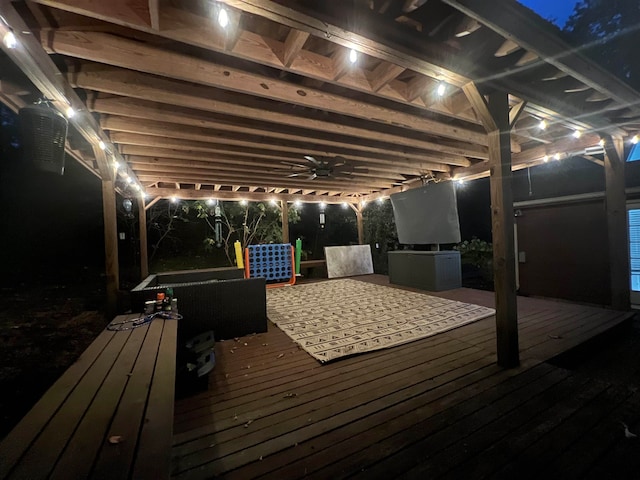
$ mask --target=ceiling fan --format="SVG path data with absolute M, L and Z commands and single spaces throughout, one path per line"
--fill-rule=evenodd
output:
M 348 162 L 348 160 L 340 156 L 317 159 L 309 155 L 304 155 L 306 163 L 298 162 L 284 161 L 280 162 L 291 167 L 287 176 L 291 178 L 300 177 L 307 177 L 308 181 L 318 178 L 352 178 L 353 172 L 368 173 L 367 167 L 356 166 Z

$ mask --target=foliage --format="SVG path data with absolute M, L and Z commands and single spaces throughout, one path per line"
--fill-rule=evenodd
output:
M 577 5 L 564 30 L 564 34 L 569 42 L 576 46 L 602 66 L 621 78 L 637 89 L 640 89 L 640 64 L 637 60 L 636 49 L 640 41 L 640 3 L 632 0 L 584 0 Z
M 493 254 L 492 244 L 488 242 L 481 240 L 476 237 L 472 237 L 470 241 L 466 240 L 453 247 L 456 250 L 460 251 L 462 263 L 476 267 L 483 270 L 486 269 L 490 270 Z
M 161 245 L 167 241 L 175 248 L 181 242 L 178 237 L 173 235 L 175 228 L 174 222 L 189 222 L 188 216 L 190 211 L 190 206 L 188 202 L 174 202 L 165 200 L 161 200 L 149 208 L 148 213 L 147 228 L 152 250 L 148 262 L 152 262 Z
M 372 203 L 366 206 L 363 212 L 364 241 L 371 245 L 372 257 L 376 273 L 388 274 L 388 252 L 399 249 L 399 244 L 392 206 L 390 201 L 385 201 L 382 203 L 378 202 Z
M 259 243 L 276 243 L 282 241 L 281 213 L 279 208 L 270 204 L 249 202 L 245 205 L 235 202 L 224 202 L 220 201 L 216 204 L 209 204 L 203 201 L 196 201 L 193 205 L 197 218 L 204 220 L 208 227 L 208 235 L 203 241 L 206 250 L 210 251 L 216 248 L 223 248 L 230 266 L 235 264 L 234 244 L 236 240 L 240 241 L 242 250 L 249 245 Z M 298 222 L 300 218 L 296 209 L 290 208 L 288 212 L 289 222 L 294 223 Z M 216 208 L 219 208 L 217 220 L 220 226 L 220 236 L 216 239 Z

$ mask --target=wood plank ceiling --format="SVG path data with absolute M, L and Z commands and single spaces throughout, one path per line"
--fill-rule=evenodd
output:
M 19 3 L 19 13 L 106 131 L 107 150 L 118 151 L 127 162 L 128 170 L 150 196 L 193 198 L 264 198 L 269 195 L 333 202 L 375 198 L 431 181 L 488 176 L 488 137 L 463 88 L 472 80 L 486 93 L 498 88 L 508 91 L 515 125 L 512 138 L 513 168 L 522 168 L 598 146 L 601 133 L 627 135 L 640 126 L 638 108 L 628 100 L 640 100 L 638 94 L 587 62 L 591 74 L 586 76 L 574 59 L 540 58 L 539 45 L 527 50 L 527 42 L 509 35 L 495 12 L 498 4 L 504 4 L 515 25 L 523 22 L 550 34 L 549 27 L 511 0 L 492 1 L 493 9 L 486 13 L 472 0 L 360 0 L 335 2 L 231 0 L 223 1 L 110 0 L 45 0 Z M 345 158 L 349 176 L 309 176 L 304 168 L 306 154 L 319 159 Z M 28 91 L 3 82 L 1 100 L 14 103 L 21 93 L 26 104 Z M 80 142 L 71 150 L 95 171 L 91 150 Z M 127 193 L 126 168 L 121 168 L 120 190 Z M 223 8 L 229 23 L 223 28 L 218 20 Z M 358 55 L 353 62 L 351 47 Z M 499 19 L 491 22 L 482 15 Z

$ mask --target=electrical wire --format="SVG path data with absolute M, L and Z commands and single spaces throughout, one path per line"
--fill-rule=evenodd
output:
M 179 320 L 183 318 L 180 314 L 176 314 L 169 312 L 157 312 L 144 316 L 140 316 L 137 318 L 120 321 L 119 322 L 113 321 L 106 327 L 107 330 L 114 331 L 124 331 L 134 329 L 140 327 L 149 323 L 156 318 Z

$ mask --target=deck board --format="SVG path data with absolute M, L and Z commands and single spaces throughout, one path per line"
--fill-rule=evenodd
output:
M 172 459 L 172 476 L 179 479 L 230 478 L 371 478 L 473 478 L 482 474 L 504 478 L 540 455 L 546 455 L 549 464 L 573 474 L 585 471 L 566 466 L 555 450 L 577 458 L 580 451 L 563 441 L 564 437 L 588 445 L 584 432 L 601 432 L 608 441 L 596 448 L 598 459 L 618 458 L 610 451 L 617 443 L 605 420 L 613 415 L 603 406 L 607 401 L 621 416 L 627 403 L 638 403 L 632 392 L 601 382 L 589 382 L 585 377 L 545 362 L 632 317 L 630 313 L 548 300 L 518 297 L 521 367 L 504 371 L 495 364 L 495 317 L 491 317 L 426 339 L 321 365 L 271 323 L 267 333 L 219 343 L 216 347 L 217 367 L 210 377 L 210 390 L 176 402 Z M 493 307 L 493 293 L 462 288 L 434 294 L 444 298 Z M 385 285 L 388 281 L 386 277 L 374 275 L 360 279 Z

